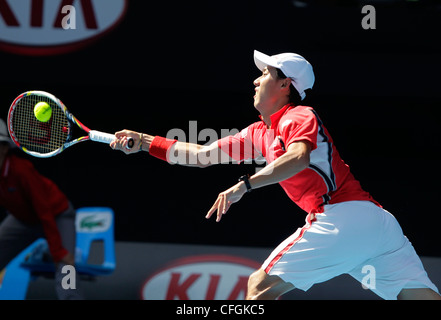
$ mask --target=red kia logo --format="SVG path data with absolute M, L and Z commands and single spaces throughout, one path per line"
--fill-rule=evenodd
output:
M 152 275 L 146 280 L 141 290 L 141 298 L 144 300 L 242 300 L 246 297 L 248 279 L 251 273 L 260 267 L 260 264 L 252 260 L 246 259 L 239 257 L 227 255 L 205 255 L 201 256 L 193 256 L 178 260 Z
M 13 53 L 29 55 L 47 55 L 63 53 L 78 49 L 96 40 L 116 27 L 125 15 L 129 0 L 30 0 L 26 1 L 6 0 L 0 0 L 0 49 Z

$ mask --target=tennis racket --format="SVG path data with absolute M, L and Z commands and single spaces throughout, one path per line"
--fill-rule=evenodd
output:
M 44 91 L 27 91 L 16 97 L 9 109 L 7 122 L 10 135 L 14 143 L 23 151 L 33 156 L 43 158 L 51 157 L 59 154 L 67 148 L 80 142 L 89 140 L 109 144 L 115 139 L 115 135 L 94 130 L 91 130 L 83 124 L 67 110 L 66 106 L 56 96 Z M 50 118 L 47 122 L 42 122 L 37 119 L 34 114 L 34 106 L 40 102 L 46 102 L 52 108 L 52 114 Z M 134 141 L 130 138 L 127 145 L 128 150 L 133 147 Z M 77 134 L 78 128 L 87 134 L 76 138 Z

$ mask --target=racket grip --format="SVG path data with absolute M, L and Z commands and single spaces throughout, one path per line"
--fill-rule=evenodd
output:
M 131 149 L 134 145 L 134 139 L 130 137 L 129 139 L 128 137 L 127 149 Z
M 110 134 L 94 130 L 90 130 L 92 131 L 89 131 L 89 138 L 93 141 L 105 143 L 109 144 L 115 139 L 115 135 L 114 134 Z M 134 140 L 131 138 L 128 139 L 127 149 L 131 149 L 132 148 L 134 144 Z

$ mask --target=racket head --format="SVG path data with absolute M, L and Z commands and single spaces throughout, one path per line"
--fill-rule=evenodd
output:
M 48 92 L 35 90 L 25 92 L 16 97 L 9 109 L 7 121 L 7 125 L 11 139 L 21 150 L 33 156 L 43 158 L 55 156 L 63 151 L 68 146 L 68 142 L 71 140 L 72 128 L 72 123 L 69 119 L 67 109 L 63 103 L 56 97 Z M 46 122 L 42 122 L 37 119 L 34 114 L 34 108 L 37 103 L 42 101 L 48 103 L 52 110 L 51 118 Z

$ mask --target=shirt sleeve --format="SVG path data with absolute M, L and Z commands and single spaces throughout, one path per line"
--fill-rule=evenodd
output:
M 311 146 L 311 150 L 317 149 L 317 136 L 319 128 L 320 127 L 317 119 L 314 113 L 310 110 L 306 108 L 300 111 L 294 109 L 284 116 L 280 124 L 280 129 L 282 137 L 285 142 L 286 149 L 292 143 L 300 141 L 308 141 Z
M 245 128 L 236 134 L 227 136 L 218 140 L 218 146 L 220 150 L 225 153 L 231 158 L 239 163 L 243 161 L 251 159 L 255 159 L 262 154 L 256 147 L 256 145 L 254 142 L 255 130 L 260 126 L 259 122 L 256 122 Z

